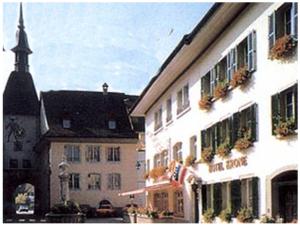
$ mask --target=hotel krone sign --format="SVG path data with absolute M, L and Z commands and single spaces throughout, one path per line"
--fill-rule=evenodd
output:
M 238 168 L 243 166 L 247 166 L 247 156 L 242 156 L 242 157 L 234 159 L 226 160 L 228 161 L 221 162 L 214 164 L 209 165 L 209 171 L 210 173 L 215 172 L 227 170 L 235 168 Z

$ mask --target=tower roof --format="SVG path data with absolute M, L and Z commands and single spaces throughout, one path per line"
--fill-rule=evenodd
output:
M 27 35 L 24 29 L 25 29 L 23 17 L 22 3 L 20 3 L 20 10 L 19 19 L 19 23 L 18 27 L 19 29 L 16 34 L 16 39 L 17 45 L 13 48 L 11 50 L 16 53 L 17 52 L 26 52 L 27 54 L 31 54 L 32 52 L 29 46 L 28 39 L 27 40 Z

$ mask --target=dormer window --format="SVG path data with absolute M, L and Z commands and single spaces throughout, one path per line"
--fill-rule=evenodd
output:
M 63 128 L 71 128 L 71 120 L 67 119 L 63 119 L 62 125 L 63 123 Z
M 108 123 L 108 128 L 111 129 L 116 129 L 116 121 L 114 120 L 109 120 Z

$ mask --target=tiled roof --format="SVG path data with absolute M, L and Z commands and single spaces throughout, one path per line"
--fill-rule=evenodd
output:
M 10 75 L 5 88 L 3 96 L 3 113 L 6 115 L 10 114 L 13 115 L 33 115 L 35 116 L 39 114 L 39 103 L 34 84 L 31 74 L 28 72 L 19 72 L 13 71 Z
M 41 100 L 43 100 L 46 115 L 49 127 L 49 130 L 46 135 L 48 137 L 65 137 L 98 138 L 137 138 L 137 135 L 132 128 L 128 113 L 129 104 L 123 100 L 130 99 L 137 99 L 137 96 L 130 96 L 120 93 L 109 92 L 105 95 L 101 92 L 79 91 L 51 91 L 47 92 L 41 92 Z M 116 129 L 108 129 L 108 120 L 116 120 Z M 71 128 L 63 128 L 62 120 L 71 120 Z

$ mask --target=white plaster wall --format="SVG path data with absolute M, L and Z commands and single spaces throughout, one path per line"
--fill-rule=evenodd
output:
M 266 213 L 265 194 L 265 176 L 286 165 L 297 164 L 296 154 L 297 137 L 293 137 L 287 140 L 279 140 L 272 136 L 271 129 L 271 96 L 276 93 L 288 87 L 297 81 L 297 57 L 291 62 L 287 63 L 283 63 L 279 61 L 272 61 L 268 59 L 268 17 L 273 11 L 279 7 L 282 3 L 259 3 L 252 6 L 239 16 L 235 22 L 225 31 L 211 48 L 177 81 L 173 85 L 146 114 L 146 159 L 150 159 L 152 169 L 154 154 L 167 148 L 171 148 L 177 142 L 182 142 L 183 158 L 189 154 L 189 138 L 194 135 L 197 135 L 198 150 L 197 151 L 200 157 L 200 131 L 217 122 L 222 118 L 230 115 L 238 111 L 245 104 L 258 103 L 258 140 L 248 152 L 248 165 L 237 169 L 227 170 L 209 174 L 207 164 L 201 164 L 197 167 L 198 175 L 206 182 L 217 182 L 230 179 L 236 179 L 248 176 L 260 176 L 260 214 Z M 230 92 L 226 99 L 214 102 L 212 109 L 208 112 L 200 110 L 197 103 L 200 99 L 200 78 L 204 75 L 235 46 L 247 36 L 252 30 L 256 30 L 257 46 L 257 70 L 253 75 L 250 84 L 244 89 L 237 88 Z M 177 91 L 183 87 L 188 81 L 189 85 L 190 110 L 180 117 L 176 117 L 176 97 Z M 154 131 L 154 114 L 162 104 L 163 110 L 163 128 L 156 133 Z M 173 123 L 166 125 L 166 100 L 172 95 L 172 107 Z M 190 219 L 192 210 L 191 203 L 185 202 L 185 218 Z M 185 186 L 184 195 L 187 202 L 190 197 L 189 186 Z M 240 153 L 233 151 L 232 158 L 241 157 Z M 216 163 L 220 161 L 218 158 L 214 158 Z

